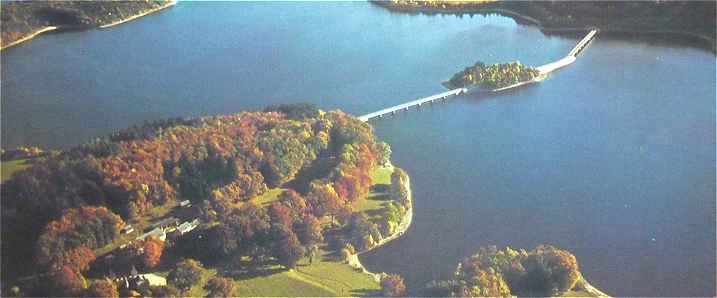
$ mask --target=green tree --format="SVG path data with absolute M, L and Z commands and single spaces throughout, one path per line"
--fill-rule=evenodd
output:
M 168 277 L 168 281 L 179 289 L 185 292 L 192 286 L 196 284 L 200 280 L 203 269 L 202 264 L 198 261 L 191 259 L 186 259 L 179 262 L 176 266 L 170 273 Z
M 377 143 L 376 144 L 376 149 L 378 153 L 378 163 L 381 165 L 387 165 L 390 161 L 391 156 L 392 152 L 391 148 L 387 143 L 383 142 L 379 142 Z
M 232 293 L 234 288 L 234 284 L 232 279 L 219 277 L 215 277 L 210 279 L 204 287 L 204 289 L 208 291 L 207 297 L 232 297 L 233 295 Z

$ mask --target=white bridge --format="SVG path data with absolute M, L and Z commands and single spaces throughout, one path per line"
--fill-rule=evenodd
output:
M 537 82 L 550 73 L 558 69 L 566 66 L 576 61 L 577 56 L 585 49 L 594 38 L 598 31 L 597 29 L 592 29 L 585 37 L 580 40 L 574 48 L 570 51 L 568 55 L 561 59 L 535 68 L 541 73 L 539 77 L 528 81 L 520 82 L 509 86 L 491 90 L 491 92 L 497 92 L 518 87 L 524 85 Z M 444 101 L 451 97 L 460 95 L 468 92 L 469 88 L 459 88 L 415 100 L 367 114 L 357 117 L 361 120 L 365 122 L 371 119 L 381 117 L 385 115 L 394 114 L 399 111 L 403 110 L 407 111 L 410 107 L 419 107 L 425 103 L 432 103 L 440 100 Z

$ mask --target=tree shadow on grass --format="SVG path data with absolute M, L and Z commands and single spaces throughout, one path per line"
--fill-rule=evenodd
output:
M 376 193 L 385 193 L 389 192 L 390 186 L 389 184 L 375 184 L 370 187 L 370 191 Z
M 386 193 L 377 193 L 373 194 L 373 193 L 366 198 L 367 200 L 378 201 L 390 201 L 391 199 L 391 197 Z
M 368 217 L 371 218 L 380 216 L 383 214 L 383 210 L 381 209 L 375 209 L 373 210 L 368 210 L 365 212 Z
M 235 270 L 225 270 L 225 275 L 233 277 L 233 278 L 242 280 L 255 278 L 258 277 L 264 277 L 283 272 L 287 271 L 287 269 L 283 267 L 262 267 L 260 268 L 254 268 Z

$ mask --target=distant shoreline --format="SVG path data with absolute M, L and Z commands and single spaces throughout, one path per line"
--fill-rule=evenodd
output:
M 491 14 L 497 14 L 518 19 L 547 33 L 552 33 L 557 34 L 561 32 L 584 32 L 591 26 L 575 27 L 553 26 L 547 25 L 542 21 L 538 19 L 513 10 L 509 8 L 488 7 L 482 8 L 477 7 L 447 8 L 421 7 L 418 6 L 410 7 L 395 5 L 388 1 L 382 1 L 370 0 L 371 3 L 385 8 L 390 11 L 407 13 L 432 14 L 447 14 L 454 15 L 475 13 L 484 15 Z M 642 29 L 636 28 L 632 29 L 624 28 L 617 28 L 601 26 L 600 31 L 604 34 L 642 34 L 655 36 L 660 35 L 675 35 L 690 38 L 711 45 L 711 51 L 716 52 L 717 40 L 714 36 L 710 36 L 688 31 L 676 29 Z
M 159 11 L 170 7 L 176 5 L 177 1 L 178 0 L 172 0 L 162 5 L 162 6 L 151 9 L 142 13 L 137 14 L 124 19 L 119 20 L 111 23 L 99 26 L 98 28 L 103 29 L 111 27 L 125 23 L 133 20 Z
M 85 29 L 104 29 L 119 25 L 139 18 L 159 11 L 163 10 L 172 6 L 176 5 L 177 0 L 171 0 L 158 7 L 153 8 L 143 12 L 112 22 L 108 24 L 97 26 L 90 26 Z M 27 35 L 17 40 L 11 42 L 5 45 L 0 46 L 0 51 L 4 50 L 30 40 L 34 38 L 43 33 L 57 30 L 68 29 L 60 26 L 46 26 Z

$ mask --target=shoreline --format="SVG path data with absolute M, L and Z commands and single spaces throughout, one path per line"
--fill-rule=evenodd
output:
M 580 280 L 577 282 L 579 283 L 574 286 L 574 289 L 579 287 L 587 293 L 592 295 L 595 297 L 607 297 L 605 298 L 613 297 L 596 288 L 589 283 L 581 274 L 580 276 Z
M 43 33 L 53 31 L 58 29 L 60 27 L 54 26 L 46 26 L 22 38 L 21 38 L 1 47 L 0 46 L 0 51 L 14 46 L 24 42 L 30 40 Z
M 407 197 L 409 202 L 409 206 L 395 231 L 387 237 L 381 239 L 378 243 L 371 247 L 353 254 L 348 257 L 347 260 L 349 266 L 366 274 L 372 277 L 375 281 L 380 283 L 381 278 L 384 273 L 375 273 L 368 270 L 366 268 L 361 262 L 359 256 L 382 246 L 402 236 L 411 226 L 413 219 L 413 204 L 412 191 L 410 185 L 410 175 L 406 181 L 405 185 L 408 190 L 408 194 Z M 388 162 L 388 167 L 395 169 L 392 163 Z
M 177 4 L 177 0 L 173 0 L 168 2 L 163 5 L 129 17 L 122 19 L 116 21 L 111 23 L 99 26 L 94 27 L 90 27 L 87 29 L 104 29 L 119 25 L 136 19 L 168 8 L 173 6 Z M 43 33 L 57 30 L 63 28 L 59 26 L 46 26 L 27 35 L 6 45 L 2 45 L 0 48 L 0 51 L 4 50 L 30 40 L 34 38 Z
M 538 19 L 510 9 L 493 7 L 489 8 L 480 8 L 474 7 L 449 9 L 418 7 L 412 7 L 396 6 L 389 2 L 381 1 L 369 1 L 372 3 L 393 12 L 406 13 L 433 14 L 448 14 L 453 15 L 470 14 L 472 13 L 485 15 L 492 14 L 498 14 L 507 17 L 516 18 L 528 23 L 528 25 L 534 26 L 545 33 L 559 34 L 561 32 L 580 32 L 588 30 L 592 26 L 574 27 L 548 26 Z M 636 28 L 632 29 L 624 28 L 613 28 L 609 27 L 600 27 L 601 33 L 614 34 L 643 34 L 655 36 L 656 35 L 676 35 L 694 39 L 711 45 L 713 52 L 717 51 L 714 46 L 717 46 L 717 39 L 706 35 L 678 29 L 642 29 Z
M 136 19 L 168 8 L 177 4 L 177 0 L 173 0 L 168 2 L 163 5 L 149 10 L 142 13 L 131 16 L 127 18 L 123 19 L 107 24 L 96 27 L 99 29 L 104 29 L 119 25 Z

